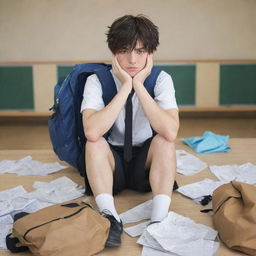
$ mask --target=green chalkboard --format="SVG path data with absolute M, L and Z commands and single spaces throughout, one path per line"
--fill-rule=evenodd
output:
M 226 64 L 222 64 L 220 70 L 220 105 L 235 105 L 237 104 L 246 105 L 256 104 L 256 64 L 232 64 L 234 65 Z
M 34 108 L 33 87 L 33 83 L 32 66 L 0 66 L 0 110 L 33 110 Z
M 58 65 L 57 68 L 57 73 L 58 79 L 62 78 L 67 76 L 70 71 L 72 70 L 73 66 L 67 65 Z
M 178 105 L 195 105 L 195 75 L 196 69 L 195 65 L 181 64 L 183 65 L 156 65 L 159 67 L 163 70 L 170 74 L 173 80 L 174 85 L 176 94 L 176 98 Z

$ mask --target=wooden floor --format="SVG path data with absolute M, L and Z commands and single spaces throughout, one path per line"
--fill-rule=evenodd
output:
M 181 127 L 179 137 L 201 136 L 204 130 L 210 130 L 216 133 L 223 134 L 229 134 L 231 138 L 230 141 L 231 150 L 227 153 L 198 155 L 202 161 L 206 161 L 209 165 L 214 164 L 218 165 L 227 164 L 241 164 L 247 162 L 251 162 L 256 165 L 255 151 L 256 153 L 256 121 L 253 119 L 202 119 L 187 119 L 181 120 Z M 54 153 L 52 152 L 47 130 L 46 123 L 37 123 L 25 124 L 21 122 L 17 124 L 9 123 L 0 123 L 0 160 L 11 159 L 18 159 L 25 156 L 30 155 L 35 159 L 40 161 L 51 162 L 58 160 Z M 24 186 L 28 191 L 32 191 L 32 185 L 34 181 L 50 181 L 64 175 L 70 178 L 75 182 L 79 184 L 83 184 L 83 180 L 76 171 L 71 167 L 62 171 L 45 177 L 19 176 L 8 174 L 1 175 L 0 190 L 8 189 L 20 184 Z M 190 218 L 197 222 L 213 227 L 211 216 L 200 212 L 204 207 L 197 204 L 191 200 L 177 193 L 173 193 L 172 199 L 171 210 Z M 151 198 L 151 193 L 139 194 L 135 192 L 127 190 L 116 196 L 115 200 L 117 209 L 119 213 L 127 210 Z M 141 247 L 136 242 L 137 238 L 131 238 L 127 235 L 123 234 L 123 242 L 121 247 L 117 249 L 106 249 L 97 255 L 102 256 L 139 256 L 141 253 Z M 208 168 L 198 174 L 191 176 L 176 175 L 176 180 L 180 186 L 201 180 L 205 178 L 211 178 L 216 180 L 215 176 L 211 174 Z M 244 254 L 229 250 L 222 243 L 216 255 L 219 256 L 244 255 Z M 176 145 L 176 149 L 184 149 L 192 153 L 191 149 L 183 144 L 177 138 Z M 0 249 L 0 255 L 14 255 L 6 251 Z M 25 256 L 32 255 L 28 253 L 22 253 L 18 255 Z M 92 204 L 95 205 L 94 198 L 90 197 Z
M 16 120 L 7 121 L 4 119 L 0 120 L 0 149 L 50 149 L 52 148 L 48 133 L 47 120 L 33 120 L 35 121 L 22 120 L 14 121 Z M 221 135 L 228 135 L 232 138 L 256 138 L 256 118 L 248 118 L 236 117 L 234 118 L 181 118 L 180 123 L 180 127 L 178 137 L 186 137 L 201 136 L 205 130 L 209 130 Z

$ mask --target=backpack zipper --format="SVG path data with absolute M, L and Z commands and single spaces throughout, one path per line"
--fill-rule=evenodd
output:
M 55 112 L 57 112 L 59 103 L 59 96 L 63 88 L 63 86 L 62 86 L 61 86 L 56 96 L 56 99 L 54 105 L 49 109 L 50 111 L 53 110 Z M 63 85 L 67 79 L 70 75 L 70 72 L 63 81 L 62 84 Z
M 83 210 L 84 209 L 89 207 L 87 206 L 85 206 L 81 208 L 77 211 L 67 216 L 57 218 L 47 222 L 33 227 L 27 230 L 23 236 L 24 239 L 28 242 L 30 242 L 26 239 L 26 235 L 31 231 L 42 226 L 58 220 L 65 219 L 69 218 L 77 214 Z

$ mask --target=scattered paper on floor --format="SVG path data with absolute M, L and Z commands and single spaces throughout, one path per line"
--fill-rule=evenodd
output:
M 6 249 L 6 244 L 5 239 L 6 237 L 10 232 L 12 228 L 13 224 L 13 220 L 11 216 L 10 215 L 6 215 L 1 217 L 0 218 L 0 249 Z
M 124 228 L 124 230 L 129 236 L 134 237 L 140 236 L 143 232 L 150 222 L 151 221 L 145 221 L 147 222 L 143 222 L 134 226 L 129 226 L 131 227 Z
M 33 186 L 35 190 L 27 194 L 26 195 L 27 198 L 35 198 L 42 202 L 45 202 L 55 204 L 75 199 L 84 195 L 84 188 L 79 186 L 67 177 L 63 176 L 50 182 L 35 182 Z
M 225 183 L 225 182 L 220 181 L 216 181 L 209 179 L 204 179 L 204 180 L 197 182 L 185 185 L 178 188 L 177 191 L 182 194 L 198 202 L 201 199 L 205 196 L 212 195 L 214 190 Z
M 220 180 L 227 183 L 233 180 L 244 182 L 250 184 L 256 184 L 256 165 L 255 165 L 251 163 L 244 163 L 246 164 L 238 165 L 224 165 L 220 166 L 214 165 L 210 166 L 210 171 Z
M 152 210 L 152 200 L 149 200 L 145 202 L 141 204 L 140 204 L 133 208 L 125 212 L 120 214 L 119 216 L 124 224 L 126 224 L 140 221 L 146 219 L 150 219 Z
M 143 246 L 141 256 L 180 256 L 178 255 L 173 253 L 161 251 L 145 246 Z
M 44 176 L 61 170 L 66 168 L 68 167 L 62 165 L 57 162 L 51 163 L 45 163 L 34 160 L 33 161 L 31 156 L 27 156 L 18 160 L 5 160 L 0 162 L 0 174 L 7 173 L 15 174 L 20 175 L 27 175 Z
M 192 256 L 196 255 L 205 256 L 209 256 L 214 255 L 217 250 L 219 246 L 219 243 L 214 241 L 217 235 L 217 231 L 207 226 L 200 224 L 195 223 L 194 221 L 188 218 L 178 214 L 174 212 L 169 212 L 168 216 L 161 222 L 153 224 L 148 226 L 146 230 L 146 237 L 150 236 L 154 239 L 147 245 L 144 243 L 142 244 L 147 246 L 160 251 L 161 252 L 168 252 L 176 254 L 182 256 Z M 152 246 L 149 244 L 153 241 L 157 242 Z M 140 240 L 137 241 L 140 243 Z
M 197 173 L 203 170 L 208 167 L 207 163 L 206 163 L 202 161 L 197 157 L 189 153 L 184 150 L 176 150 L 177 169 L 177 172 L 184 175 L 192 175 Z

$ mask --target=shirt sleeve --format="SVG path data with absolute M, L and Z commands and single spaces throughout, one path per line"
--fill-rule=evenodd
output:
M 157 103 L 164 109 L 166 110 L 169 109 L 173 109 L 173 108 L 177 109 L 178 107 L 176 102 L 174 84 L 173 86 L 173 81 L 170 75 L 164 71 L 161 71 L 157 79 L 156 84 L 154 90 L 155 98 L 154 98 Z
M 104 102 L 102 98 L 102 88 L 100 82 L 98 78 L 94 73 L 93 75 L 89 76 L 86 81 L 83 94 L 83 98 L 80 111 L 81 113 L 86 109 L 93 109 L 97 111 L 98 111 L 104 108 L 105 106 Z

